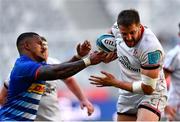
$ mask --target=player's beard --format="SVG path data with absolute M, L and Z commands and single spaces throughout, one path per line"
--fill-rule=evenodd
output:
M 129 47 L 134 47 L 137 43 L 138 42 L 134 39 L 130 39 L 132 40 L 125 40 L 126 45 Z

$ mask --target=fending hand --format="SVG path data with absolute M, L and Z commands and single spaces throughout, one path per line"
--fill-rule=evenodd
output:
M 105 58 L 103 60 L 104 63 L 108 63 L 116 59 L 117 57 L 117 53 L 115 52 L 111 52 L 107 53 Z
M 100 61 L 101 63 L 104 57 L 105 59 L 106 53 L 102 52 L 95 51 L 93 52 L 89 55 L 89 60 L 90 58 L 91 65 L 95 65 L 100 63 Z
M 79 43 L 76 48 L 77 53 L 80 57 L 84 57 L 84 56 L 88 55 L 91 49 L 91 46 L 90 41 L 86 40 L 82 43 L 83 44 Z
M 97 86 L 98 87 L 112 86 L 116 86 L 117 83 L 118 85 L 118 83 L 114 76 L 111 74 L 104 71 L 102 71 L 100 72 L 104 75 L 103 76 L 99 76 L 91 75 L 89 79 L 89 80 L 93 82 L 89 82 L 92 84 Z

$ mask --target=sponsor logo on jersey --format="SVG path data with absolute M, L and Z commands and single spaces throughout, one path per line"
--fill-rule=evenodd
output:
M 39 94 L 43 94 L 45 90 L 45 85 L 36 83 L 33 83 L 28 90 L 28 92 L 33 92 Z
M 128 57 L 124 56 L 120 56 L 119 59 L 120 63 L 125 67 L 130 70 L 136 72 L 140 72 L 140 69 L 136 68 L 135 68 L 131 65 L 129 59 L 128 61 Z

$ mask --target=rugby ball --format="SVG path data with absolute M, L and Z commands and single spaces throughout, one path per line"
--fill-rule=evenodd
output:
M 112 52 L 116 50 L 116 43 L 114 35 L 110 34 L 102 34 L 104 35 L 100 35 L 97 39 L 96 42 L 96 46 L 97 46 L 99 50 L 106 52 Z

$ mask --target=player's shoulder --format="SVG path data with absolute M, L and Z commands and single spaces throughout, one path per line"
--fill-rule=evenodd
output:
M 56 58 L 48 57 L 47 62 L 47 64 L 59 64 L 61 62 Z
M 141 49 L 148 49 L 149 48 L 154 49 L 152 48 L 156 49 L 157 48 L 161 50 L 162 49 L 162 45 L 160 43 L 158 39 L 155 35 L 149 28 L 145 27 L 144 26 L 144 30 L 139 46 L 140 44 Z
M 155 42 L 159 42 L 159 41 L 155 35 L 148 27 L 144 27 L 144 32 L 142 38 L 143 41 L 147 43 L 154 44 Z

